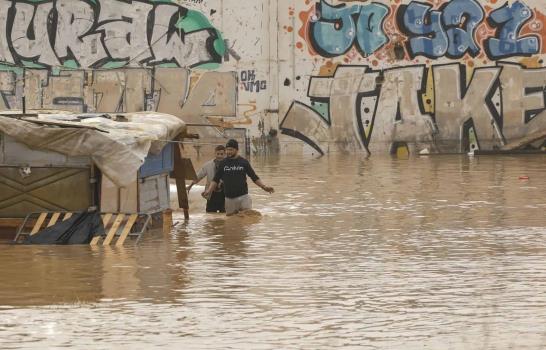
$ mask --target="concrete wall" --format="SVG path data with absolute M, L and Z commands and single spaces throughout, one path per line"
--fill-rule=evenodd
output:
M 546 128 L 546 117 L 544 97 L 546 73 L 543 62 L 545 50 L 543 43 L 546 36 L 545 22 L 546 2 L 527 0 L 506 2 L 493 0 L 411 1 L 373 1 L 283 1 L 280 29 L 280 47 L 291 47 L 281 51 L 281 68 L 296 96 L 290 100 L 291 91 L 281 94 L 282 127 L 288 133 L 300 138 L 321 152 L 336 150 L 383 152 L 406 146 L 414 152 L 428 147 L 431 151 L 454 152 L 476 149 L 492 149 Z M 292 71 L 286 62 L 294 62 Z
M 546 38 L 546 3 L 541 0 L 502 1 L 492 0 L 411 1 L 269 0 L 206 0 L 146 1 L 95 0 L 15 1 L 0 0 L 0 78 L 0 109 L 20 109 L 24 95 L 27 108 L 49 108 L 79 111 L 118 111 L 155 110 L 174 114 L 193 124 L 208 124 L 247 129 L 255 152 L 274 152 L 280 139 L 280 152 L 358 152 L 384 153 L 403 149 L 414 153 L 426 148 L 432 151 L 451 152 L 497 148 L 546 129 L 544 42 Z M 197 127 L 190 131 L 201 133 L 203 143 L 222 142 L 222 128 Z M 543 139 L 534 144 L 542 148 Z

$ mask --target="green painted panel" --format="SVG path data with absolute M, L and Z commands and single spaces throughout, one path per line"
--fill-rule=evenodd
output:
M 0 201 L 0 217 L 23 217 L 30 212 L 45 211 L 78 211 L 85 210 L 92 205 L 92 186 L 90 182 L 90 168 L 31 168 L 31 173 L 27 176 L 22 175 L 19 167 L 0 166 Z

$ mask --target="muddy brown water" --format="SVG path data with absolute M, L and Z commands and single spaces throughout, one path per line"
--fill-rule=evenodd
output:
M 262 218 L 228 218 L 203 214 L 204 203 L 198 194 L 199 188 L 191 192 L 191 221 L 178 224 L 171 235 L 148 234 L 139 245 L 121 249 L 83 246 L 20 246 L 0 245 L 0 349 L 77 347 L 87 349 L 124 348 L 263 349 L 546 349 L 546 156 L 491 157 L 439 156 L 404 159 L 331 156 L 318 159 L 303 157 L 284 157 L 280 159 L 253 159 L 253 165 L 266 184 L 272 184 L 278 192 L 269 195 L 250 184 L 255 208 L 262 212 Z M 182 216 L 177 212 L 173 220 L 181 222 Z

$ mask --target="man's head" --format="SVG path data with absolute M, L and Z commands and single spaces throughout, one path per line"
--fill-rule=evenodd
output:
M 215 147 L 215 159 L 218 160 L 223 160 L 225 157 L 225 148 L 223 145 L 219 145 Z
M 232 139 L 231 139 L 226 143 L 226 152 L 227 156 L 231 158 L 236 156 L 238 152 L 238 143 L 236 140 Z

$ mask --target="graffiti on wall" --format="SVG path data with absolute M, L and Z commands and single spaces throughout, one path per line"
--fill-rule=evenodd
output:
M 240 72 L 240 81 L 241 87 L 244 91 L 251 92 L 259 92 L 267 89 L 267 80 L 262 80 L 256 79 L 256 70 L 244 70 Z
M 26 96 L 26 109 L 53 109 L 77 112 L 119 112 L 154 111 L 172 114 L 181 118 L 187 123 L 203 124 L 208 122 L 207 116 L 235 116 L 236 107 L 237 77 L 233 72 L 213 72 L 193 73 L 185 68 L 175 68 L 158 67 L 154 68 L 129 68 L 105 70 L 85 70 L 73 69 L 56 72 L 46 69 L 23 69 L 16 71 L 0 71 L 0 109 L 22 109 L 22 96 Z M 217 135 L 214 128 L 203 128 L 203 136 Z
M 476 0 L 454 0 L 447 3 L 439 10 L 433 10 L 431 5 L 413 1 L 408 5 L 399 9 L 399 15 L 402 19 L 400 23 L 405 33 L 410 37 L 407 47 L 411 56 L 421 55 L 431 58 L 446 56 L 450 58 L 461 58 L 467 53 L 474 57 L 481 52 L 476 36 L 479 25 L 484 24 L 485 14 L 484 10 Z M 493 60 L 514 56 L 528 56 L 539 53 L 541 38 L 537 35 L 521 35 L 521 28 L 533 17 L 533 12 L 524 2 L 516 1 L 511 4 L 507 3 L 501 7 L 491 11 L 488 15 L 487 22 L 491 28 L 495 29 L 495 34 L 491 35 L 483 40 L 483 48 L 488 57 Z
M 466 68 L 458 63 L 439 65 L 428 68 L 424 65 L 386 69 L 382 71 L 374 70 L 367 66 L 339 65 L 332 76 L 315 76 L 311 78 L 308 93 L 312 105 L 296 101 L 292 104 L 280 126 L 283 133 L 301 139 L 322 154 L 326 153 L 331 143 L 337 144 L 344 151 L 354 151 L 376 149 L 380 144 L 414 143 L 433 148 L 438 151 L 466 151 L 500 148 L 525 136 L 546 130 L 546 68 L 527 68 L 515 63 L 499 62 L 494 66 L 475 68 L 470 78 L 466 76 Z M 327 108 L 317 108 L 316 104 L 325 104 Z
M 414 145 L 416 151 L 427 148 L 433 151 L 444 152 L 500 149 L 526 139 L 537 142 L 532 146 L 543 147 L 546 134 L 546 69 L 543 64 L 546 17 L 537 6 L 532 8 L 521 0 L 494 5 L 497 1 L 458 0 L 375 2 L 349 2 L 334 6 L 321 0 L 299 14 L 302 25 L 298 33 L 303 40 L 295 43 L 296 49 L 310 54 L 312 62 L 321 64 L 318 74 L 309 78 L 307 96 L 291 104 L 280 126 L 282 133 L 301 139 L 320 153 L 325 154 L 333 147 L 349 152 L 360 151 L 372 152 L 409 144 Z
M 374 52 L 385 44 L 388 40 L 382 30 L 383 21 L 389 10 L 387 6 L 374 3 L 366 5 L 338 6 L 333 6 L 324 1 L 317 3 L 316 13 L 312 17 L 309 23 L 309 32 L 312 45 L 315 50 L 325 57 L 335 57 L 346 53 L 355 44 L 360 53 L 365 56 Z
M 477 0 L 462 0 L 440 1 L 441 5 L 435 8 L 429 3 L 414 1 L 404 4 L 393 5 L 389 7 L 380 3 L 349 5 L 345 4 L 334 6 L 324 0 L 320 0 L 310 9 L 299 14 L 304 23 L 298 34 L 308 43 L 310 53 L 326 57 L 346 56 L 353 47 L 361 57 L 366 57 L 383 49 L 393 49 L 396 44 L 401 44 L 401 54 L 396 55 L 398 59 L 410 59 L 417 56 L 432 58 L 460 58 L 466 55 L 494 60 L 517 56 L 529 56 L 541 52 L 543 39 L 546 35 L 543 23 L 536 18 L 543 13 L 534 10 L 521 1 L 508 2 L 500 7 L 494 9 L 489 6 L 484 6 Z M 303 48 L 301 41 L 297 46 Z
M 226 53 L 224 40 L 221 35 L 201 13 L 167 1 L 86 0 L 0 1 L 0 26 L 3 30 L 0 39 L 0 109 L 21 109 L 24 95 L 26 109 L 53 109 L 77 112 L 116 112 L 157 111 L 176 115 L 188 123 L 209 124 L 209 117 L 232 117 L 236 115 L 237 74 L 233 72 L 193 71 L 189 68 L 216 68 Z M 218 131 L 214 128 L 201 128 L 201 136 L 218 136 Z
M 225 46 L 221 35 L 200 12 L 194 11 L 173 3 L 148 1 L 96 0 L 62 0 L 34 2 L 0 0 L 0 28 L 4 31 L 0 36 L 0 62 L 29 67 L 47 67 L 62 66 L 70 68 L 106 68 L 126 66 L 153 66 L 161 64 L 170 64 L 179 67 L 193 67 L 220 63 L 225 51 Z

